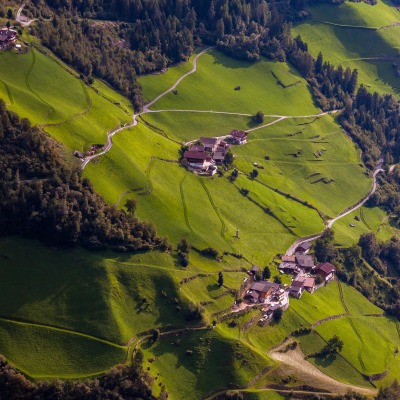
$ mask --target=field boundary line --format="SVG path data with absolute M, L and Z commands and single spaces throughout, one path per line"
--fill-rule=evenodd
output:
M 226 234 L 225 236 L 226 227 L 225 220 L 224 222 L 223 218 L 220 213 L 213 200 L 211 194 L 206 186 L 206 185 L 203 180 L 199 177 L 200 184 L 201 184 L 209 200 L 211 205 L 215 212 L 221 223 L 221 229 L 220 234 L 222 238 L 226 240 Z
M 6 90 L 8 98 L 9 98 L 10 104 L 13 104 L 14 102 L 14 100 L 10 89 L 8 85 L 4 80 L 0 79 L 0 81 L 4 86 Z
M 88 334 L 81 332 L 49 324 L 37 323 L 32 321 L 28 321 L 20 319 L 14 319 L 0 316 L 0 321 L 2 321 L 14 324 L 26 326 L 30 326 L 39 328 L 46 329 L 78 336 L 104 343 L 114 347 L 125 348 L 126 346 L 115 343 L 105 339 Z
M 74 114 L 66 120 L 56 123 L 42 124 L 38 126 L 42 127 L 57 127 L 70 122 L 79 117 L 87 114 L 91 111 L 92 105 L 92 101 L 90 97 L 86 88 L 85 84 L 81 81 L 81 84 L 84 90 L 84 93 L 88 104 L 86 108 L 82 111 Z
M 187 226 L 192 234 L 195 235 L 195 234 L 190 224 L 188 213 L 188 211 L 185 196 L 183 186 L 183 184 L 187 176 L 185 173 L 179 185 L 181 198 L 183 209 L 185 221 Z
M 30 92 L 42 102 L 45 106 L 49 108 L 49 110 L 46 116 L 47 120 L 51 115 L 55 113 L 55 109 L 40 96 L 34 91 L 30 84 L 29 79 L 32 72 L 35 66 L 36 62 L 36 56 L 35 52 L 33 48 L 32 47 L 30 51 L 32 54 L 32 62 L 25 77 L 25 82 L 27 87 Z

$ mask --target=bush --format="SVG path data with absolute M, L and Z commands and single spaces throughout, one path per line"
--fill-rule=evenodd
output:
M 264 116 L 263 112 L 259 111 L 253 116 L 253 121 L 258 124 L 260 124 L 264 122 Z
M 201 320 L 203 311 L 202 307 L 191 302 L 188 307 L 187 311 L 186 312 L 185 319 L 188 321 Z
M 213 258 L 217 258 L 219 256 L 219 252 L 215 248 L 209 247 L 202 250 L 201 249 L 201 254 L 205 256 L 208 256 Z
M 278 308 L 278 309 L 274 311 L 273 318 L 275 322 L 279 322 L 282 318 L 283 314 L 283 312 L 281 308 Z

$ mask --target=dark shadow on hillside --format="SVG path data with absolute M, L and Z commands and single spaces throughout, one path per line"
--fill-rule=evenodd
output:
M 226 68 L 235 69 L 239 69 L 248 68 L 261 61 L 250 62 L 243 60 L 239 60 L 229 56 L 222 52 L 217 49 L 213 49 L 208 53 L 214 57 L 213 64 L 221 65 Z M 232 90 L 237 85 L 243 84 L 243 82 L 232 82 Z
M 253 357 L 249 350 L 235 341 L 224 339 L 212 330 L 198 332 L 190 332 L 172 336 L 161 338 L 160 342 L 153 346 L 151 350 L 155 357 L 160 357 L 165 354 L 173 354 L 176 358 L 175 364 L 170 365 L 170 369 L 177 370 L 180 368 L 184 368 L 196 376 L 195 390 L 204 395 L 218 389 L 228 388 L 231 385 L 242 385 L 246 382 L 242 382 L 237 372 L 242 368 L 254 369 L 254 374 L 257 373 L 252 365 Z
M 314 360 L 315 364 L 319 367 L 325 368 L 331 365 L 332 365 L 333 362 L 336 361 L 337 356 L 334 354 L 332 354 L 325 357 L 315 357 Z

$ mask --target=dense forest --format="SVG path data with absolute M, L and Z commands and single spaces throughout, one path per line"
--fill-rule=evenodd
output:
M 205 44 L 217 45 L 222 51 L 234 57 L 254 61 L 261 55 L 283 60 L 285 55 L 277 38 L 285 29 L 289 34 L 290 28 L 284 21 L 303 17 L 305 2 L 301 0 L 290 2 L 268 3 L 264 0 L 214 0 L 205 2 L 198 0 L 130 0 L 118 1 L 94 0 L 90 1 L 72 0 L 33 0 L 28 10 L 31 16 L 38 18 L 38 24 L 32 27 L 32 33 L 40 38 L 44 44 L 66 62 L 76 68 L 90 83 L 93 75 L 102 78 L 131 99 L 137 111 L 144 105 L 141 91 L 136 76 L 162 70 L 169 65 L 182 61 L 186 61 L 193 52 L 196 45 Z
M 64 161 L 72 157 L 65 157 L 65 150 L 37 127 L 32 127 L 27 119 L 21 119 L 17 114 L 7 111 L 4 102 L 0 98 L 0 236 L 17 234 L 37 238 L 51 244 L 66 246 L 78 244 L 91 249 L 102 249 L 109 248 L 119 251 L 132 251 L 158 248 L 164 250 L 169 247 L 167 240 L 157 237 L 154 227 L 146 222 L 139 222 L 132 213 L 127 213 L 107 204 L 102 197 L 95 193 L 89 181 L 81 178 L 80 166 Z
M 157 400 L 151 393 L 150 386 L 152 379 L 141 367 L 143 355 L 138 351 L 131 366 L 116 366 L 103 376 L 89 381 L 82 381 L 68 382 L 59 380 L 48 382 L 43 382 L 35 383 L 29 380 L 22 374 L 6 362 L 6 361 L 0 354 L 0 399 L 9 400 L 25 400 L 48 399 L 58 400 L 73 399 L 81 399 L 124 400 L 128 399 Z M 168 397 L 163 387 L 158 400 L 164 400 Z

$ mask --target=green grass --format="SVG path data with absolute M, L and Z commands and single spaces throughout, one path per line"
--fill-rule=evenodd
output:
M 359 153 L 356 147 L 346 135 L 341 131 L 334 118 L 330 116 L 325 116 L 321 118 L 306 120 L 292 119 L 283 121 L 275 125 L 252 132 L 248 144 L 234 147 L 233 151 L 237 156 L 236 164 L 239 169 L 248 173 L 254 168 L 253 163 L 256 162 L 265 168 L 259 171 L 258 180 L 315 206 L 326 214 L 332 216 L 358 201 L 362 195 L 367 193 L 371 186 L 371 180 L 365 174 L 365 168 L 360 165 Z M 303 153 L 298 157 L 293 156 L 299 151 Z M 265 156 L 269 156 L 270 160 L 265 160 Z M 317 157 L 319 151 L 322 155 Z
M 28 375 L 34 378 L 47 378 L 51 377 L 74 378 L 102 373 L 118 363 L 125 362 L 127 354 L 127 349 L 116 345 L 80 335 L 75 333 L 49 327 L 0 319 L 0 353 L 6 355 L 9 362 Z
M 163 113 L 148 113 L 142 115 L 143 120 L 161 130 L 169 137 L 180 142 L 185 142 L 197 139 L 203 136 L 220 136 L 228 134 L 232 129 L 247 130 L 256 126 L 250 117 L 242 116 L 221 114 L 201 113 L 190 113 L 167 112 Z M 264 117 L 264 124 L 273 121 L 274 118 Z
M 329 284 L 319 289 L 312 294 L 305 291 L 300 299 L 290 298 L 290 305 L 303 319 L 307 321 L 310 325 L 320 320 L 333 315 L 343 314 L 345 311 L 340 300 L 338 287 L 334 281 Z M 363 299 L 367 304 L 368 300 Z
M 130 109 L 129 102 L 99 81 L 95 81 L 94 85 L 99 94 L 86 85 L 80 80 L 66 67 L 62 63 L 44 55 L 37 50 L 33 49 L 25 54 L 17 54 L 13 52 L 0 52 L 0 96 L 5 100 L 9 109 L 18 113 L 22 117 L 28 117 L 33 124 L 63 124 L 59 126 L 49 126 L 45 128 L 51 135 L 68 146 L 72 150 L 85 148 L 94 143 L 104 143 L 106 138 L 106 132 L 120 124 L 130 121 Z M 119 102 L 120 106 L 115 105 L 114 102 Z M 87 111 L 85 115 L 77 115 Z
M 400 21 L 400 17 L 399 13 L 392 3 L 388 1 L 383 1 L 379 0 L 376 5 L 372 6 L 363 2 L 358 3 L 348 2 L 333 7 L 327 4 L 321 4 L 310 7 L 311 12 L 314 20 L 333 23 L 341 25 L 346 25 L 350 26 L 375 28 L 392 24 L 392 23 Z
M 179 64 L 175 66 L 170 68 L 165 72 L 161 74 L 151 74 L 144 76 L 139 77 L 138 81 L 142 87 L 144 97 L 146 102 L 149 102 L 156 98 L 159 95 L 171 87 L 178 79 L 180 77 L 191 70 L 193 66 L 193 59 L 195 56 L 195 54 L 190 57 L 189 62 Z
M 344 358 L 339 354 L 322 359 L 313 357 L 306 359 L 311 363 L 317 367 L 327 375 L 346 383 L 355 385 L 366 386 L 370 386 L 368 380 Z M 320 351 L 326 344 L 326 342 L 317 332 L 312 332 L 295 340 L 299 340 L 301 349 L 306 355 Z
M 309 47 L 309 51 L 316 57 L 319 51 L 322 51 L 324 58 L 336 65 L 340 64 L 344 67 L 357 68 L 359 75 L 358 81 L 368 87 L 371 91 L 398 94 L 400 88 L 398 79 L 395 75 L 395 71 L 392 67 L 392 62 L 370 60 L 371 57 L 378 57 L 383 55 L 396 56 L 400 47 L 399 34 L 400 29 L 398 26 L 377 30 L 364 28 L 390 25 L 400 20 L 399 14 L 395 7 L 385 2 L 379 1 L 376 6 L 370 6 L 362 2 L 357 3 L 347 2 L 339 6 L 334 6 L 325 4 L 311 7 L 313 20 L 297 25 L 293 30 L 295 35 L 299 34 Z M 337 26 L 329 24 L 338 24 Z
M 321 232 L 324 228 L 323 222 L 317 211 L 309 208 L 272 190 L 266 186 L 255 180 L 251 180 L 247 177 L 240 175 L 236 181 L 237 186 L 249 190 L 249 196 L 255 200 L 263 206 L 268 208 L 273 211 L 277 218 L 286 226 L 294 232 L 298 237 L 307 236 Z
M 151 171 L 154 165 L 161 161 L 155 160 L 151 162 L 151 157 L 159 157 L 174 160 L 178 160 L 178 154 L 179 146 L 141 124 L 133 128 L 122 131 L 113 138 L 113 146 L 111 151 L 96 160 L 96 164 L 90 163 L 85 169 L 84 173 L 91 181 L 95 187 L 105 198 L 109 202 L 114 204 L 124 192 L 145 188 L 143 191 L 151 189 Z
M 266 354 L 269 348 L 279 343 L 295 330 L 301 327 L 308 326 L 308 322 L 302 318 L 299 314 L 295 312 L 291 305 L 288 310 L 284 312 L 282 319 L 279 323 L 272 323 L 263 327 L 261 327 L 256 324 L 251 326 L 249 330 L 245 332 L 245 337 L 252 346 Z
M 359 315 L 374 314 L 382 314 L 384 311 L 370 302 L 359 292 L 355 290 L 352 286 L 342 283 L 341 284 L 341 288 L 342 286 L 344 300 L 347 307 L 349 311 L 350 315 L 355 316 Z
M 200 57 L 197 63 L 197 71 L 182 81 L 178 87 L 178 95 L 170 93 L 161 99 L 150 108 L 154 110 L 171 109 L 185 109 L 222 111 L 254 114 L 260 110 L 267 114 L 299 115 L 306 114 L 314 114 L 320 112 L 313 103 L 312 99 L 304 79 L 300 77 L 299 73 L 284 63 L 273 62 L 263 59 L 256 63 L 250 63 L 232 59 L 213 49 Z M 276 80 L 271 73 L 272 70 L 293 75 L 293 81 L 300 80 L 301 84 L 285 89 L 278 85 Z M 236 85 L 242 86 L 240 91 L 233 90 Z M 301 103 L 297 100 L 301 98 Z
M 350 317 L 345 317 L 340 319 L 331 321 L 321 325 L 316 328 L 317 332 L 327 341 L 335 334 L 345 343 L 341 354 L 359 371 L 367 375 L 380 373 L 386 370 L 394 355 L 394 351 L 398 344 L 399 338 L 395 327 L 395 323 L 385 318 L 367 317 L 360 318 Z
M 383 209 L 375 207 L 374 208 L 362 207 L 339 220 L 334 224 L 335 242 L 340 245 L 348 247 L 357 242 L 361 235 L 369 232 L 373 232 L 379 240 L 385 241 L 389 240 L 392 236 L 397 236 L 399 230 L 397 224 L 389 217 Z M 360 220 L 358 221 L 355 219 L 357 216 Z M 356 225 L 353 227 L 349 226 L 352 224 Z
M 206 394 L 218 389 L 226 389 L 231 382 L 240 385 L 244 385 L 248 382 L 262 369 L 267 365 L 266 360 L 241 343 L 235 340 L 224 338 L 215 331 L 202 331 L 200 332 L 192 332 L 183 335 L 163 338 L 158 342 L 145 350 L 146 359 L 156 357 L 154 362 L 145 364 L 150 367 L 150 373 L 154 375 L 159 372 L 163 375 L 155 382 L 158 386 L 160 381 L 166 384 L 167 390 L 173 399 L 201 399 Z M 192 356 L 186 354 L 186 350 L 193 350 Z M 173 344 L 179 339 L 180 345 Z

